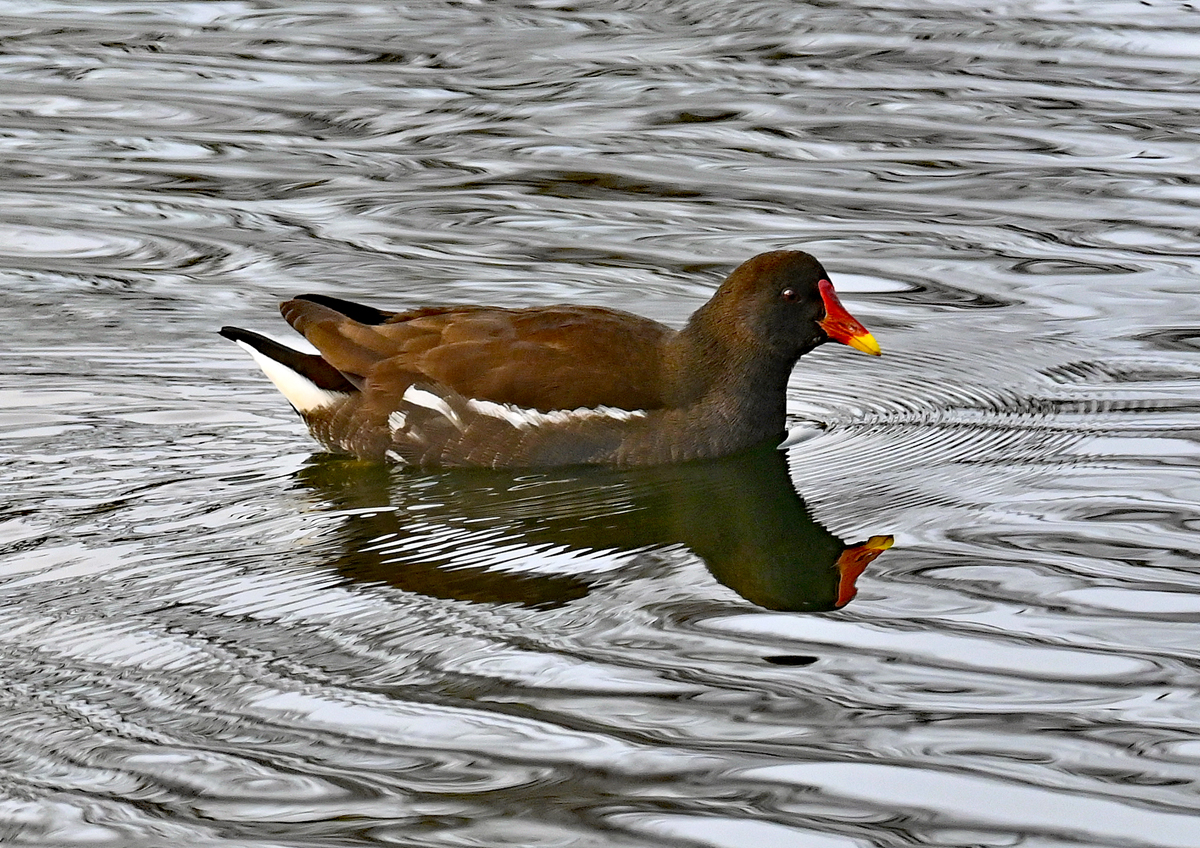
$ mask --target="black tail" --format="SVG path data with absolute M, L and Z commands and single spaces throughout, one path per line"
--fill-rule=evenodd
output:
M 246 344 L 259 353 L 283 365 L 307 379 L 317 387 L 324 390 L 348 393 L 356 392 L 357 388 L 340 372 L 319 355 L 298 351 L 256 333 L 235 327 L 225 326 L 220 331 L 220 335 L 232 341 Z

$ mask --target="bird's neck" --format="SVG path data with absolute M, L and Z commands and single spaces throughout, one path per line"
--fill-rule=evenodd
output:
M 721 415 L 737 426 L 762 431 L 764 437 L 782 431 L 784 424 L 786 385 L 796 360 L 775 353 L 755 340 L 739 337 L 734 326 L 728 323 L 716 330 L 721 317 L 702 308 L 694 315 L 686 326 L 666 342 L 664 356 L 671 379 L 667 394 L 669 405 L 678 408 L 695 408 L 698 414 L 708 407 L 719 408 Z

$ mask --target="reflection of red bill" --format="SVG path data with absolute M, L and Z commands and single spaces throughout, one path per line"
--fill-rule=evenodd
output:
M 826 316 L 819 324 L 831 340 L 845 344 L 869 354 L 877 356 L 881 354 L 881 348 L 869 331 L 842 306 L 831 283 L 827 280 L 821 279 L 817 285 L 825 306 Z
M 857 593 L 856 581 L 870 563 L 893 545 L 894 539 L 891 535 L 871 536 L 867 541 L 848 548 L 843 551 L 836 564 L 840 575 L 836 608 L 841 608 L 851 601 Z

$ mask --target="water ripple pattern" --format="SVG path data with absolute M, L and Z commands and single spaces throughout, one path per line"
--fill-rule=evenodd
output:
M 185 2 L 0 2 L 0 332 L 0 844 L 19 846 L 718 846 L 987 846 L 1193 848 L 1200 843 L 1200 439 L 1200 187 L 1200 10 L 1175 0 L 728 2 L 479 3 Z M 310 290 L 394 308 L 431 303 L 592 303 L 681 323 L 730 268 L 758 251 L 801 246 L 824 260 L 845 303 L 885 348 L 879 360 L 828 346 L 803 359 L 788 391 L 794 424 L 818 432 L 789 451 L 790 479 L 823 540 L 895 535 L 842 610 L 807 614 L 758 607 L 721 576 L 694 510 L 686 533 L 656 486 L 393 474 L 319 456 L 282 400 L 238 350 L 214 335 L 223 323 L 274 331 L 277 301 Z

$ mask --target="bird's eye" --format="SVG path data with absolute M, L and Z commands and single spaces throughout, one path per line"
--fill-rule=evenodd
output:
M 789 287 L 783 290 L 780 295 L 781 299 L 785 302 L 790 303 L 796 303 L 799 299 L 799 295 L 795 290 Z

